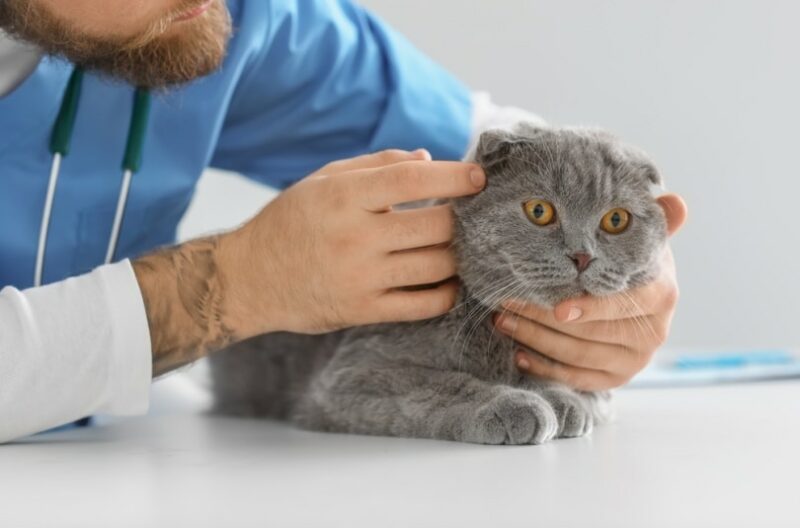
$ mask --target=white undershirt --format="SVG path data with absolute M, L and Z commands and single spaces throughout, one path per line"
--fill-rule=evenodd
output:
M 9 286 L 0 290 L 0 443 L 24 436 L 98 413 L 123 415 L 145 413 L 148 407 L 152 368 L 150 336 L 143 300 L 130 260 L 101 266 L 90 273 L 37 288 L 22 290 Z M 38 50 L 11 40 L 0 31 L 0 98 L 19 86 L 35 68 L 42 55 Z M 472 132 L 467 157 L 471 155 L 480 133 L 489 128 L 508 128 L 520 119 L 541 122 L 539 117 L 517 108 L 496 106 L 486 93 L 474 93 L 473 98 Z
M 40 287 L 21 291 L 10 286 L 0 289 L 0 443 L 63 424 L 97 413 L 121 415 L 145 413 L 148 407 L 152 364 L 149 330 L 141 293 L 130 262 L 126 261 L 103 266 L 88 274 Z M 35 47 L 15 41 L 0 30 L 0 98 L 11 93 L 33 72 L 43 54 Z

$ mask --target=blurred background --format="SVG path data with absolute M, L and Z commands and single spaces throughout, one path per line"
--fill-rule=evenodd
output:
M 605 127 L 648 151 L 660 166 L 669 189 L 683 195 L 689 204 L 689 223 L 673 241 L 681 289 L 681 298 L 669 344 L 673 346 L 719 346 L 742 347 L 790 346 L 800 342 L 800 324 L 796 324 L 800 286 L 795 211 L 800 188 L 797 169 L 800 75 L 798 64 L 800 2 L 704 1 L 489 0 L 365 0 L 361 3 L 397 27 L 415 44 L 475 89 L 489 91 L 497 103 L 519 106 L 539 114 L 553 124 L 585 124 Z M 183 238 L 237 224 L 254 214 L 274 193 L 235 175 L 210 170 L 202 179 L 195 200 L 180 229 Z

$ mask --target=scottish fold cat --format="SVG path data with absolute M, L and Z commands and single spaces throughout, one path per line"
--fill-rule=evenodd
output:
M 491 130 L 482 134 L 472 157 L 487 171 L 487 187 L 479 194 L 452 200 L 455 220 L 454 249 L 457 255 L 461 285 L 456 307 L 443 316 L 419 322 L 369 325 L 318 336 L 276 333 L 253 338 L 211 358 L 216 407 L 219 412 L 289 419 L 304 428 L 326 431 L 441 439 L 488 444 L 539 444 L 554 438 L 582 436 L 610 417 L 609 393 L 579 392 L 561 384 L 521 374 L 513 363 L 515 342 L 494 330 L 490 316 L 506 298 L 517 298 L 548 307 L 568 297 L 586 294 L 605 296 L 645 283 L 657 275 L 660 252 L 666 242 L 666 219 L 652 192 L 661 182 L 657 169 L 645 154 L 601 130 L 586 128 L 547 128 L 521 123 L 512 131 Z

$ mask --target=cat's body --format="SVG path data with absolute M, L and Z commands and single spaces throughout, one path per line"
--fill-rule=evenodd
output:
M 604 132 L 587 129 L 542 129 L 521 125 L 514 133 L 492 132 L 483 135 L 474 158 L 487 171 L 487 188 L 476 196 L 453 200 L 456 222 L 455 246 L 462 284 L 455 309 L 442 316 L 422 322 L 370 325 L 319 336 L 278 333 L 257 337 L 211 359 L 218 411 L 290 419 L 307 429 L 429 438 L 496 444 L 541 443 L 555 437 L 581 436 L 609 417 L 608 394 L 579 392 L 557 383 L 522 375 L 513 363 L 515 342 L 494 329 L 490 317 L 504 299 L 515 298 L 546 305 L 583 293 L 606 295 L 649 281 L 658 271 L 657 257 L 666 237 L 663 214 L 649 190 L 660 178 L 648 159 Z M 596 225 L 612 207 L 630 211 L 631 226 L 619 234 L 601 233 Z M 559 214 L 548 224 L 536 225 L 522 204 L 541 198 Z M 591 255 L 590 265 L 578 270 L 573 256 L 578 253 Z

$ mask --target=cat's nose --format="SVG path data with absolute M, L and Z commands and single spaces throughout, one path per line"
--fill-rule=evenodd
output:
M 583 252 L 578 252 L 569 256 L 575 265 L 579 273 L 584 271 L 588 266 L 593 258 L 592 256 L 587 253 Z

